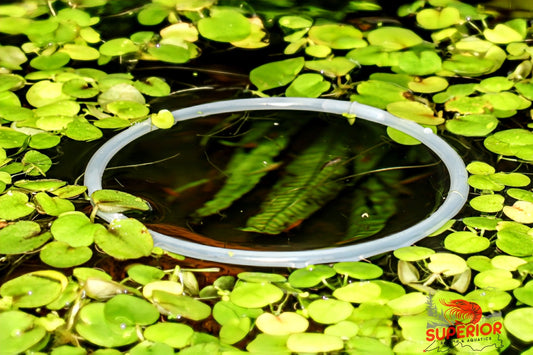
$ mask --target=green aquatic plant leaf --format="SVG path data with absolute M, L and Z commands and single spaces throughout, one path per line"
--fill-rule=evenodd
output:
M 102 225 L 92 223 L 86 215 L 78 211 L 73 211 L 75 212 L 64 213 L 52 222 L 50 230 L 56 240 L 65 242 L 74 247 L 90 246 L 94 240 L 94 235 L 97 230 L 104 228 Z
M 433 110 L 428 106 L 420 102 L 412 101 L 399 101 L 390 103 L 386 106 L 387 110 L 392 114 L 402 118 L 408 119 L 420 124 L 431 125 L 438 125 L 446 121 L 441 117 L 436 116 Z
M 507 331 L 522 341 L 528 343 L 533 341 L 533 307 L 522 307 L 513 310 L 506 314 L 504 320 L 504 325 Z
M 33 202 L 37 211 L 42 214 L 45 214 L 53 216 L 58 216 L 65 212 L 74 211 L 75 207 L 71 201 L 62 198 L 56 197 L 51 196 L 45 192 L 39 192 L 33 196 Z
M 351 303 L 345 301 L 333 299 L 319 299 L 312 302 L 307 306 L 307 310 L 310 317 L 316 322 L 322 324 L 334 324 L 344 320 L 348 318 L 352 313 L 354 309 Z
M 113 213 L 122 212 L 130 210 L 135 210 L 146 211 L 150 209 L 150 206 L 147 202 L 140 198 L 125 192 L 114 190 L 103 189 L 93 192 L 91 198 L 94 204 L 100 211 Z
M 49 240 L 51 236 L 50 233 L 41 233 L 41 229 L 38 223 L 31 221 L 22 220 L 11 224 L 9 224 L 1 229 L 0 230 L 0 254 L 22 254 L 33 250 L 41 246 Z
M 383 26 L 368 33 L 368 42 L 372 45 L 379 46 L 388 51 L 395 51 L 413 47 L 422 43 L 423 39 L 414 32 L 408 29 L 400 27 L 393 27 Z
M 8 281 L 2 284 L 0 288 L 0 295 L 3 297 L 12 297 L 14 306 L 24 308 L 35 308 L 44 306 L 55 300 L 60 294 L 67 283 L 67 277 L 55 270 L 43 270 L 24 274 Z
M 8 192 L 0 196 L 0 218 L 7 220 L 15 220 L 23 217 L 28 215 L 34 211 L 34 206 L 29 203 L 28 195 L 24 193 L 17 191 L 8 191 Z
M 468 114 L 466 115 L 462 115 L 446 121 L 446 129 L 455 134 L 470 137 L 484 137 L 494 131 L 498 125 L 499 121 L 493 114 Z
M 246 308 L 261 308 L 279 301 L 283 296 L 283 291 L 270 283 L 243 282 L 235 287 L 230 294 L 230 300 L 238 306 Z
M 325 81 L 323 76 L 319 74 L 313 73 L 304 73 L 295 78 L 295 79 L 287 89 L 285 92 L 285 96 L 290 97 L 310 97 L 315 98 L 321 96 L 325 92 L 330 89 L 331 85 L 328 81 Z M 310 62 L 306 62 L 306 64 Z
M 533 133 L 527 129 L 515 128 L 497 132 L 487 137 L 484 141 L 484 146 L 491 152 L 502 155 L 515 156 L 521 159 L 528 160 L 533 160 Z
M 149 325 L 155 323 L 158 319 L 160 315 L 156 307 L 148 301 L 138 297 L 130 295 L 122 294 L 114 297 L 107 301 L 104 308 L 104 313 L 106 320 L 112 323 L 131 325 Z
M 70 60 L 70 56 L 66 53 L 60 52 L 56 52 L 50 55 L 40 55 L 34 58 L 30 61 L 30 65 L 34 68 L 38 70 L 49 70 L 58 69 L 66 65 Z
M 94 235 L 95 242 L 103 251 L 119 260 L 140 258 L 141 257 L 150 255 L 153 248 L 153 240 L 148 230 L 142 223 L 135 219 L 131 218 L 112 221 L 107 229 L 97 229 Z
M 135 326 L 131 326 L 113 323 L 107 320 L 105 314 L 105 303 L 97 302 L 92 302 L 82 307 L 79 313 L 75 327 L 77 333 L 86 340 L 94 344 L 104 347 L 118 347 L 134 343 L 138 340 Z
M 10 310 L 0 313 L 0 342 L 2 345 L 2 353 L 7 354 L 12 354 L 23 353 L 41 341 L 46 336 L 47 332 L 45 328 L 37 323 L 38 318 L 28 313 L 17 310 Z
M 271 335 L 279 336 L 305 332 L 309 326 L 309 322 L 306 318 L 299 314 L 294 312 L 284 312 L 278 315 L 267 312 L 265 312 L 258 317 L 255 324 L 259 330 L 266 334 Z
M 68 268 L 80 265 L 90 260 L 93 254 L 91 249 L 85 246 L 73 247 L 64 242 L 58 241 L 54 241 L 45 245 L 40 251 L 39 256 L 42 262 L 50 266 L 57 268 Z
M 332 268 L 326 265 L 309 265 L 309 266 L 295 270 L 290 274 L 288 280 L 291 286 L 298 288 L 303 288 L 312 287 L 316 286 L 327 279 L 335 275 L 336 275 L 336 271 Z
M 459 231 L 448 234 L 444 242 L 445 248 L 451 251 L 461 254 L 471 254 L 480 252 L 486 249 L 490 246 L 490 240 L 484 237 L 479 236 L 475 233 L 467 231 Z
M 184 295 L 177 295 L 168 293 L 164 291 L 154 290 L 152 298 L 152 302 L 156 305 L 161 313 L 171 317 L 178 318 L 182 317 L 196 321 L 202 320 L 210 316 L 211 312 L 211 307 L 204 303 L 192 297 Z
M 260 212 L 247 220 L 246 227 L 241 230 L 252 232 L 271 234 L 279 234 L 293 224 L 306 219 L 326 203 L 334 198 L 344 187 L 337 179 L 348 174 L 349 168 L 345 162 L 348 152 L 345 144 L 338 134 L 338 128 L 334 127 L 325 132 L 321 138 L 316 140 L 313 144 L 299 154 L 286 168 L 287 175 L 283 176 L 274 186 L 262 204 Z
M 120 56 L 129 53 L 136 52 L 140 49 L 134 42 L 127 38 L 114 38 L 104 43 L 100 46 L 99 50 L 102 55 L 113 57 L 114 56 Z
M 361 31 L 350 25 L 340 24 L 326 24 L 324 25 L 320 25 L 312 26 L 309 31 L 308 34 L 309 39 L 314 43 L 318 45 L 323 45 L 335 49 L 350 49 L 362 47 L 367 45 L 366 41 L 363 39 L 363 35 Z
M 288 84 L 295 79 L 299 72 L 303 69 L 305 62 L 304 57 L 297 57 L 295 58 L 287 59 L 279 61 L 267 63 L 253 69 L 250 73 L 250 81 L 261 91 L 284 86 Z
M 356 63 L 350 60 L 345 57 L 339 56 L 335 56 L 335 57 L 324 59 L 308 61 L 305 62 L 305 67 L 312 70 L 316 71 L 327 77 L 335 78 L 347 75 L 356 67 Z
M 460 13 L 458 9 L 450 6 L 451 7 L 445 7 L 439 10 L 431 8 L 422 9 L 422 10 L 416 13 L 416 18 L 417 22 L 421 27 L 429 30 L 433 30 L 446 28 L 457 24 L 461 21 L 461 17 Z
M 251 32 L 251 23 L 247 18 L 237 11 L 229 8 L 217 9 L 211 12 L 210 17 L 203 17 L 198 23 L 198 32 L 204 37 L 211 40 L 219 42 L 230 42 L 242 40 L 249 36 Z
M 365 262 L 341 262 L 333 264 L 333 268 L 338 274 L 347 276 L 361 280 L 372 279 L 378 278 L 383 274 L 383 270 L 380 266 L 373 264 Z
M 394 256 L 400 260 L 407 261 L 417 261 L 422 260 L 428 258 L 436 252 L 432 249 L 428 248 L 419 246 L 410 246 L 397 249 L 393 252 Z
M 159 322 L 146 328 L 143 334 L 146 339 L 154 342 L 166 344 L 172 347 L 172 348 L 181 349 L 185 347 L 191 343 L 193 337 L 194 331 L 189 325 L 169 322 L 161 323 L 163 322 Z
M 472 198 L 469 202 L 470 206 L 476 210 L 481 212 L 492 213 L 498 212 L 502 210 L 504 206 L 505 197 L 499 194 L 485 194 L 487 195 L 482 195 Z
M 341 338 L 333 335 L 328 335 L 320 333 L 298 333 L 296 334 L 291 334 L 287 340 L 287 347 L 290 351 L 298 353 L 308 353 L 331 352 L 340 350 L 344 348 L 344 343 Z

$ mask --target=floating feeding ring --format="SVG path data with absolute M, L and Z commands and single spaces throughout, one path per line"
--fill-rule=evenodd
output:
M 450 177 L 450 188 L 443 204 L 431 215 L 413 226 L 401 231 L 376 240 L 364 242 L 353 245 L 322 249 L 297 251 L 254 251 L 214 247 L 179 239 L 150 230 L 154 240 L 154 245 L 175 253 L 198 259 L 233 264 L 256 266 L 303 267 L 307 265 L 345 261 L 356 261 L 413 244 L 440 228 L 460 211 L 466 201 L 469 190 L 466 171 L 464 163 L 455 150 L 428 128 L 423 127 L 412 121 L 399 118 L 383 110 L 355 102 L 328 99 L 296 98 L 280 97 L 276 98 L 257 98 L 222 101 L 194 106 L 173 111 L 175 122 L 218 114 L 242 111 L 271 110 L 292 110 L 321 112 L 341 115 L 346 114 L 394 128 L 416 138 L 435 153 L 444 162 Z M 84 182 L 90 194 L 102 188 L 102 177 L 107 165 L 117 152 L 136 139 L 157 129 L 150 121 L 150 119 L 129 128 L 115 136 L 99 148 L 86 166 Z M 124 214 L 98 212 L 98 216 L 109 222 L 113 220 L 127 218 Z

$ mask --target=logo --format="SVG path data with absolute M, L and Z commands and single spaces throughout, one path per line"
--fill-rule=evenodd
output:
M 482 351 L 497 350 L 503 347 L 503 338 L 505 337 L 502 320 L 501 313 L 497 312 L 487 316 L 484 316 L 481 308 L 478 304 L 461 299 L 444 300 L 440 299 L 438 303 L 434 301 L 433 296 L 428 296 L 428 315 L 430 319 L 427 324 L 426 335 L 426 339 L 429 343 L 424 352 L 446 352 L 449 348 L 453 348 L 463 351 Z

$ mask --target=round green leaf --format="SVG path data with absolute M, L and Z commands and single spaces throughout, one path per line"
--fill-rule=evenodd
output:
M 469 163 L 466 168 L 469 173 L 474 174 L 485 175 L 494 174 L 496 169 L 492 166 L 484 162 L 479 161 L 475 161 L 470 163 Z
M 286 335 L 296 333 L 301 333 L 306 331 L 309 325 L 309 322 L 306 318 L 299 314 L 294 312 L 284 312 L 278 315 L 266 312 L 260 315 L 256 320 L 256 325 L 259 330 L 266 334 L 273 335 Z
M 379 285 L 373 283 L 367 282 L 354 282 L 345 286 L 338 288 L 333 292 L 333 296 L 338 299 L 348 302 L 355 303 L 362 303 L 366 302 L 373 301 L 379 297 L 381 293 L 381 289 Z
M 63 289 L 62 280 L 66 286 L 67 282 L 66 277 L 58 272 L 50 270 L 44 270 L 36 272 L 24 274 L 6 282 L 0 287 L 0 295 L 3 297 L 12 297 L 14 305 L 21 308 L 35 308 L 44 306 L 53 301 L 60 295 Z
M 29 147 L 37 150 L 44 149 L 48 149 L 57 146 L 60 142 L 62 138 L 58 135 L 53 134 L 46 132 L 42 132 L 44 133 L 39 133 L 32 135 L 30 140 Z
M 75 119 L 69 122 L 66 127 L 66 131 L 64 133 L 66 136 L 74 140 L 81 141 L 90 141 L 95 140 L 101 138 L 103 134 L 101 130 L 91 124 L 84 118 L 80 117 L 76 117 Z
M 112 113 L 116 115 L 120 118 L 127 119 L 133 119 L 142 117 L 146 116 L 149 112 L 149 108 L 142 104 L 136 102 L 128 101 L 115 101 L 107 104 L 107 110 Z
M 394 314 L 398 316 L 411 315 L 418 314 L 426 310 L 427 306 L 427 296 L 421 292 L 411 292 L 406 294 L 392 300 L 387 303 L 387 304 L 392 310 Z
M 92 244 L 94 240 L 94 235 L 97 230 L 103 227 L 100 225 L 93 224 L 85 214 L 76 211 L 76 212 L 67 213 L 60 216 L 52 223 L 50 230 L 56 240 L 65 242 L 74 247 L 88 246 Z
M 63 83 L 63 88 L 62 86 L 63 93 L 76 98 L 85 99 L 93 97 L 97 95 L 100 91 L 98 88 L 94 87 L 85 80 L 80 78 L 73 78 Z
M 479 236 L 473 232 L 465 231 L 460 231 L 458 232 L 454 232 L 448 235 L 445 240 L 444 243 L 445 248 L 451 251 L 462 254 L 470 254 L 480 252 L 486 249 L 490 246 L 490 242 L 487 238 Z
M 315 98 L 318 97 L 328 90 L 331 86 L 329 82 L 325 81 L 322 75 L 313 73 L 306 73 L 298 76 L 291 84 L 287 89 L 284 96 L 291 97 L 311 97 Z
M 116 323 L 122 325 L 149 325 L 157 321 L 160 315 L 156 307 L 152 304 L 143 299 L 131 295 L 121 294 L 123 295 L 118 295 L 106 302 L 104 309 L 104 315 L 109 322 Z
M 430 30 L 441 29 L 449 27 L 460 22 L 461 18 L 460 13 L 458 9 L 450 6 L 451 7 L 443 7 L 440 11 L 436 9 L 430 8 L 423 9 L 416 14 L 416 19 L 419 25 L 423 28 Z
M 366 46 L 366 42 L 362 39 L 363 36 L 361 31 L 350 25 L 340 24 L 328 24 L 324 25 L 314 26 L 309 30 L 308 35 L 310 40 L 319 45 L 323 45 L 335 49 L 351 49 Z
M 524 129 L 510 129 L 497 132 L 494 134 L 487 137 L 484 142 L 485 147 L 489 150 L 497 154 L 515 156 L 527 160 L 533 160 L 533 133 Z
M 506 186 L 493 180 L 490 175 L 473 175 L 468 178 L 468 182 L 470 186 L 476 189 L 481 190 L 500 191 L 504 189 Z
M 515 188 L 511 188 L 506 191 L 509 196 L 515 199 L 525 201 L 532 202 L 533 204 L 533 192 L 531 191 L 520 189 Z
M 88 341 L 94 344 L 105 347 L 118 347 L 127 345 L 138 341 L 138 337 L 134 326 L 123 325 L 107 321 L 104 311 L 105 307 L 105 303 L 92 302 L 86 305 L 80 310 L 75 328 L 78 334 Z
M 368 33 L 368 40 L 371 45 L 379 46 L 387 50 L 394 51 L 412 47 L 422 43 L 424 41 L 418 35 L 411 30 L 399 27 L 389 27 L 385 26 L 374 30 Z
M 503 204 L 505 199 L 502 195 L 496 194 L 490 194 L 484 195 L 473 197 L 469 202 L 471 207 L 481 212 L 485 212 L 490 213 L 498 212 L 503 209 Z
M 26 81 L 25 80 L 22 76 L 15 74 L 8 73 L 4 73 L 0 74 L 0 91 L 15 90 L 17 90 L 21 88 L 25 85 Z
M 183 63 L 187 62 L 190 58 L 191 54 L 189 50 L 183 47 L 175 45 L 169 44 L 161 44 L 155 47 L 150 47 L 148 50 L 149 54 L 162 61 L 172 63 Z
M 412 81 L 408 82 L 408 88 L 414 92 L 425 93 L 433 93 L 441 91 L 448 87 L 448 82 L 445 78 L 436 76 L 430 76 L 432 77 L 420 78 L 416 78 Z
M 60 68 L 67 64 L 70 60 L 70 56 L 66 53 L 60 52 L 56 52 L 50 55 L 40 55 L 34 58 L 30 61 L 30 65 L 34 68 L 38 70 L 51 70 Z
M 386 108 L 390 113 L 399 117 L 411 120 L 420 124 L 433 125 L 439 125 L 445 121 L 443 118 L 435 116 L 433 110 L 429 107 L 419 102 L 413 101 L 399 101 L 397 102 L 389 103 Z
M 0 218 L 7 220 L 13 220 L 21 218 L 33 212 L 34 210 L 33 206 L 28 203 L 28 196 L 23 193 L 15 191 L 11 192 L 11 191 L 0 196 Z
M 131 218 L 115 220 L 109 224 L 108 229 L 98 229 L 94 235 L 95 242 L 102 250 L 113 257 L 121 260 L 138 258 L 150 255 L 153 248 L 153 240 L 147 228 L 142 223 L 135 219 Z
M 234 288 L 230 295 L 230 300 L 238 306 L 250 308 L 260 308 L 279 301 L 283 296 L 283 291 L 279 288 L 269 283 L 250 283 L 247 282 L 240 284 Z
M 162 129 L 166 129 L 171 128 L 174 124 L 174 117 L 171 112 L 165 109 L 163 109 L 158 112 L 154 114 L 151 115 L 151 120 L 153 124 L 157 127 Z
M 64 242 L 58 241 L 54 241 L 45 245 L 41 250 L 39 255 L 41 260 L 46 264 L 56 268 L 68 268 L 80 265 L 90 260 L 93 254 L 91 249 L 87 247 L 73 247 Z
M 146 265 L 142 264 L 134 264 L 127 267 L 127 273 L 129 277 L 134 281 L 142 285 L 145 285 L 151 282 L 160 280 L 164 277 L 165 273 L 164 271 L 153 266 Z
M 135 52 L 139 50 L 138 46 L 129 39 L 127 38 L 115 38 L 106 42 L 100 46 L 99 50 L 102 55 L 113 57 L 111 56 L 120 56 L 129 53 Z
M 455 134 L 471 137 L 481 137 L 486 136 L 494 130 L 500 121 L 493 115 L 489 114 L 471 114 L 457 117 L 446 121 L 446 126 L 447 130 Z
M 224 42 L 230 42 L 242 40 L 249 36 L 251 32 L 251 25 L 247 18 L 238 12 L 232 9 L 224 9 L 211 12 L 211 17 L 204 17 L 197 23 L 198 30 L 202 36 L 213 41 Z
M 305 66 L 307 68 L 321 73 L 322 75 L 333 78 L 344 76 L 348 74 L 356 67 L 356 63 L 344 57 L 337 56 L 332 58 L 324 59 L 320 60 L 306 61 Z M 322 86 L 326 86 L 323 83 Z
M 533 223 L 533 203 L 526 201 L 517 201 L 511 206 L 503 206 L 503 213 L 508 217 L 514 221 L 525 224 L 529 224 Z
M 474 277 L 474 283 L 477 287 L 485 289 L 492 289 L 504 291 L 511 290 L 519 287 L 521 283 L 520 280 L 514 279 L 512 274 L 509 270 L 495 269 L 490 269 L 481 272 Z
M 299 29 L 312 27 L 311 26 L 313 22 L 312 19 L 307 18 L 307 17 L 292 15 L 286 15 L 288 16 L 283 16 L 279 18 L 278 22 L 280 26 L 290 29 L 296 30 Z
M 40 234 L 41 229 L 38 223 L 31 221 L 27 221 L 23 220 L 6 226 L 0 230 L 0 254 L 20 254 L 28 252 L 39 247 L 49 240 L 51 235 L 48 233 L 44 233 Z
M 275 88 L 289 84 L 293 80 L 294 80 L 305 64 L 305 61 L 303 57 L 294 58 L 268 63 L 255 68 L 250 73 L 250 80 L 261 92 L 269 89 Z
M 515 256 L 530 256 L 533 252 L 533 238 L 528 234 L 524 232 L 518 231 L 511 229 L 504 229 L 497 232 L 496 246 L 500 249 L 508 254 Z
M 340 337 L 318 333 L 299 333 L 297 334 L 291 334 L 287 340 L 287 346 L 290 351 L 298 353 L 308 353 L 331 352 L 340 350 L 344 348 L 344 343 Z
M 447 276 L 452 276 L 460 274 L 467 269 L 467 265 L 465 260 L 459 256 L 454 254 L 440 252 L 442 253 L 436 253 L 429 256 L 430 260 L 427 266 L 429 270 L 434 273 L 441 274 L 441 273 Z
M 191 327 L 185 324 L 167 322 L 165 323 L 158 323 L 150 326 L 145 329 L 143 334 L 146 339 L 154 342 L 158 342 L 166 344 L 174 348 L 180 349 L 185 347 L 190 344 L 193 337 L 194 331 Z
M 492 312 L 501 310 L 505 308 L 512 300 L 512 296 L 508 293 L 504 291 L 498 290 L 481 289 L 477 289 L 472 291 L 465 296 L 466 300 L 470 302 L 474 302 L 480 306 L 483 312 Z
M 442 61 L 438 54 L 433 51 L 426 50 L 426 51 L 417 52 L 413 51 L 407 51 L 401 52 L 398 58 L 398 66 L 401 71 L 407 74 L 414 75 L 423 76 L 435 73 L 441 69 Z
M 288 280 L 282 275 L 273 273 L 253 272 L 242 272 L 237 275 L 239 279 L 244 281 L 251 282 L 261 283 L 266 282 L 284 282 Z
M 171 90 L 170 86 L 162 79 L 158 77 L 149 77 L 142 81 L 135 81 L 134 86 L 143 94 L 156 97 L 165 96 L 169 95 Z
M 504 325 L 507 331 L 508 331 L 514 336 L 524 342 L 533 342 L 533 307 L 523 307 L 511 311 L 505 316 L 504 321 Z
M 383 274 L 383 270 L 377 265 L 369 263 L 363 262 L 340 262 L 333 265 L 333 269 L 339 274 L 362 280 L 370 279 L 374 279 L 379 277 Z
M 310 266 L 293 271 L 290 275 L 288 279 L 289 283 L 294 287 L 299 288 L 304 288 L 313 287 L 319 284 L 324 280 L 335 275 L 336 271 L 332 268 L 328 266 L 324 265 L 308 265 Z
M 57 197 L 53 197 L 49 195 L 45 192 L 40 192 L 34 195 L 33 200 L 37 210 L 41 213 L 53 216 L 58 216 L 63 213 L 76 210 L 73 203 L 68 200 Z
M 436 254 L 434 250 L 429 248 L 416 246 L 407 246 L 409 247 L 404 247 L 397 249 L 393 252 L 394 256 L 400 260 L 407 261 L 417 261 L 425 259 L 429 257 L 434 254 Z
M 320 299 L 312 302 L 308 305 L 307 310 L 310 316 L 315 322 L 323 324 L 332 324 L 337 323 L 348 318 L 351 314 L 354 308 L 350 303 L 345 301 L 332 299 Z
M 89 61 L 98 59 L 100 56 L 100 52 L 96 49 L 92 47 L 86 45 L 78 44 L 73 44 L 69 43 L 64 45 L 60 50 L 59 53 L 64 53 L 74 60 L 80 60 Z
M 22 163 L 24 168 L 24 172 L 28 175 L 33 176 L 42 175 L 44 176 L 47 171 L 51 168 L 52 162 L 50 158 L 46 155 L 34 150 L 28 150 L 24 155 L 22 159 Z
M 177 295 L 157 290 L 153 290 L 152 301 L 158 308 L 160 312 L 169 316 L 177 318 L 183 317 L 189 319 L 197 321 L 207 318 L 211 313 L 211 308 L 206 304 L 198 300 L 188 296 L 182 295 Z
M 125 192 L 114 190 L 103 189 L 94 192 L 91 196 L 93 202 L 101 211 L 113 213 L 122 212 L 129 210 L 135 210 L 146 211 L 150 209 L 148 203 L 140 198 Z
M 30 314 L 16 310 L 10 310 L 0 313 L 0 342 L 2 345 L 2 354 L 16 354 L 23 353 L 43 339 L 47 333 L 44 327 L 36 323 L 37 318 Z
M 58 101 L 67 100 L 70 98 L 67 94 L 63 93 L 62 89 L 63 83 L 53 82 L 46 80 L 41 80 L 32 85 L 28 90 L 26 94 L 26 99 L 31 105 L 35 107 L 39 107 L 47 105 Z

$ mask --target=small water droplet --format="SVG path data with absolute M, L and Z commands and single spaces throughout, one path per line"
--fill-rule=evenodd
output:
M 121 329 L 126 329 L 127 325 L 125 323 L 121 323 L 120 326 Z
M 30 290 L 26 293 L 30 296 L 33 294 L 33 291 Z
M 365 219 L 370 217 L 370 215 L 366 212 L 362 214 L 361 213 L 361 218 Z

